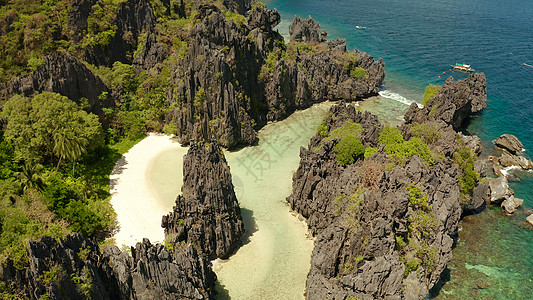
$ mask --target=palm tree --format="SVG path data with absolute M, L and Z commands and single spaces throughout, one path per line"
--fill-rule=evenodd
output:
M 66 128 L 62 128 L 55 131 L 53 136 L 54 140 L 54 145 L 53 149 L 54 153 L 58 156 L 59 160 L 56 169 L 56 174 L 61 163 L 64 159 L 68 159 L 73 161 L 73 175 L 74 177 L 75 165 L 76 161 L 86 152 L 86 147 L 88 143 L 87 139 L 81 136 L 77 136 L 71 131 Z
M 44 185 L 43 180 L 39 173 L 44 167 L 40 164 L 32 164 L 28 162 L 25 162 L 20 171 L 13 174 L 19 179 L 21 187 L 25 191 L 30 188 L 35 188 L 42 189 L 43 185 Z

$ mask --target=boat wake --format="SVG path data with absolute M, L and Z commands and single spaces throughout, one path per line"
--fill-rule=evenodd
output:
M 399 94 L 392 92 L 388 90 L 383 90 L 379 92 L 379 95 L 386 98 L 394 100 L 409 106 L 413 103 L 415 103 L 417 104 L 419 108 L 423 108 L 423 105 L 412 100 L 410 100 Z

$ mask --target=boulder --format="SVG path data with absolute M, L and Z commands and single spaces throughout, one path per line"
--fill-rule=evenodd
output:
M 509 196 L 502 202 L 501 206 L 504 211 L 508 214 L 513 214 L 516 210 L 519 207 L 523 204 L 524 200 L 519 198 L 515 198 L 514 196 Z
M 514 155 L 506 151 L 503 151 L 502 155 L 498 160 L 501 165 L 505 167 L 516 166 L 520 167 L 525 170 L 532 169 L 533 169 L 533 161 L 530 160 L 522 156 L 516 155 Z
M 494 141 L 494 142 L 496 146 L 507 150 L 513 154 L 518 155 L 523 147 L 523 145 L 516 136 L 509 134 L 503 134 L 495 140 Z
M 503 176 L 501 176 L 497 178 L 493 178 L 489 179 L 490 193 L 490 203 L 499 203 L 509 198 L 514 195 L 514 191 L 508 187 L 508 180 Z
M 305 42 L 309 43 L 322 41 L 321 36 L 320 24 L 318 23 L 310 16 L 304 19 L 295 16 L 292 23 L 289 27 L 290 41 L 293 42 Z

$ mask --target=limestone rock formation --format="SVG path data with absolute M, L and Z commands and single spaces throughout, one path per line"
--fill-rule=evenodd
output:
M 311 43 L 314 42 L 322 42 L 320 24 L 318 23 L 310 16 L 304 19 L 295 16 L 292 23 L 289 27 L 290 41 Z
M 101 65 L 110 66 L 116 61 L 131 64 L 133 59 L 133 54 L 138 44 L 139 36 L 144 32 L 153 29 L 157 21 L 150 3 L 148 0 L 129 0 L 120 3 L 116 17 L 113 23 L 116 27 L 114 34 L 106 45 L 97 44 L 87 46 L 84 56 L 87 62 L 97 66 Z
M 379 299 L 424 298 L 433 285 L 437 282 L 450 259 L 454 236 L 462 213 L 460 189 L 458 183 L 459 171 L 450 156 L 429 166 L 417 156 L 413 156 L 402 165 L 386 168 L 391 164 L 378 139 L 382 126 L 377 118 L 369 113 L 357 112 L 354 107 L 342 105 L 332 107 L 329 116 L 323 124 L 329 133 L 313 137 L 307 149 L 301 148 L 301 163 L 293 178 L 293 193 L 286 199 L 292 208 L 306 217 L 310 230 L 316 237 L 307 284 L 307 299 L 313 299 L 357 297 L 361 299 Z M 372 147 L 377 148 L 377 153 L 364 160 L 359 159 L 344 168 L 335 161 L 335 146 L 339 141 L 328 136 L 348 121 L 361 124 L 362 129 L 358 135 L 365 148 Z M 414 248 L 423 245 L 428 256 L 417 257 Z M 412 203 L 417 196 L 428 202 L 424 209 Z M 416 233 L 412 228 L 424 228 L 432 234 Z M 413 273 L 407 266 L 418 270 Z M 402 286 L 408 287 L 403 293 Z M 448 135 L 443 134 L 442 138 L 446 139 Z M 432 147 L 439 145 L 437 140 Z M 452 140 L 455 145 L 455 133 Z
M 209 262 L 199 256 L 192 245 L 182 245 L 170 251 L 161 245 L 153 245 L 146 239 L 132 248 L 132 256 L 119 250 L 116 246 L 105 247 L 102 252 L 95 243 L 85 238 L 78 232 L 58 241 L 49 237 L 44 237 L 39 241 L 30 240 L 28 244 L 28 267 L 24 269 L 17 269 L 10 260 L 5 261 L 0 269 L 0 279 L 16 286 L 21 296 L 31 299 L 41 299 L 44 295 L 51 299 L 169 299 L 214 299 L 214 284 L 216 277 L 209 267 Z
M 363 113 L 343 103 L 330 109 L 330 113 L 306 148 L 300 150 L 301 163 L 293 178 L 293 192 L 287 199 L 291 208 L 307 218 L 309 229 L 316 238 L 307 285 L 307 299 L 345 299 L 351 297 L 362 299 L 423 299 L 438 280 L 451 258 L 451 252 L 461 216 L 464 212 L 477 210 L 492 193 L 491 184 L 486 182 L 486 162 L 478 158 L 481 148 L 480 138 L 458 134 L 455 130 L 470 113 L 484 108 L 486 97 L 483 75 L 474 75 L 465 81 L 455 82 L 449 79 L 436 97 L 440 102 L 429 103 L 423 110 L 412 105 L 405 117 L 406 121 L 396 132 L 402 137 L 391 138 L 400 150 L 382 143 L 381 136 L 385 129 L 376 117 L 367 112 Z M 353 163 L 341 164 L 338 155 L 344 155 L 341 145 L 346 138 L 346 134 L 350 134 L 360 141 L 365 150 L 364 157 L 360 152 L 352 159 Z M 407 150 L 398 145 L 411 142 L 419 143 L 418 150 L 426 147 L 441 157 L 434 161 L 424 153 L 404 155 Z M 509 210 L 514 209 L 518 201 L 511 197 L 503 198 L 507 201 L 504 207 Z M 470 189 L 463 187 L 466 174 L 476 177 Z
M 72 32 L 72 38 L 75 42 L 79 42 L 82 39 L 83 35 L 87 28 L 87 20 L 94 4 L 96 4 L 97 0 L 73 0 L 69 12 L 68 17 L 68 21 L 69 27 Z
M 501 156 L 498 161 L 503 167 L 516 166 L 520 167 L 525 170 L 532 169 L 533 169 L 533 162 L 530 160 L 522 156 L 518 155 L 514 155 L 504 150 Z
M 173 68 L 172 79 L 173 93 L 167 94 L 167 100 L 179 108 L 172 112 L 172 122 L 177 122 L 177 136 L 182 144 L 186 144 L 191 140 L 209 140 L 214 136 L 224 148 L 255 143 L 257 129 L 263 126 L 269 121 L 282 120 L 296 110 L 306 108 L 319 101 L 343 99 L 352 100 L 376 95 L 385 75 L 383 60 L 374 61 L 373 57 L 361 51 L 344 52 L 345 44 L 341 43 L 331 49 L 324 43 L 308 47 L 317 47 L 317 51 L 305 52 L 302 45 L 285 45 L 280 34 L 272 29 L 281 21 L 277 10 L 270 10 L 258 3 L 250 12 L 246 23 L 239 25 L 225 17 L 218 7 L 207 5 L 200 6 L 195 27 L 189 33 L 188 53 Z M 288 51 L 293 51 L 289 57 Z
M 188 152 L 184 159 L 184 181 L 182 189 L 182 194 L 178 196 L 172 212 L 162 217 L 162 226 L 168 239 L 177 245 L 182 242 L 191 243 L 197 246 L 202 254 L 212 259 L 227 257 L 235 247 L 244 230 L 239 207 L 234 191 L 230 171 L 221 149 L 216 143 L 201 143 L 192 143 Z
M 8 83 L 8 94 L 11 96 L 15 94 L 21 94 L 25 96 L 33 96 L 41 92 L 46 91 L 58 93 L 74 101 L 78 102 L 83 98 L 87 99 L 90 107 L 90 111 L 98 115 L 102 115 L 102 108 L 114 106 L 114 102 L 111 97 L 111 91 L 98 76 L 94 75 L 83 63 L 74 57 L 68 54 L 66 55 L 51 55 L 44 57 L 44 63 L 33 72 Z
M 471 113 L 475 113 L 480 111 L 486 107 L 486 79 L 484 73 L 473 73 L 466 79 L 455 82 L 452 77 L 448 78 L 444 85 L 436 95 L 430 100 L 424 108 L 419 108 L 414 102 L 410 107 L 404 118 L 407 123 L 422 123 L 426 121 L 443 121 L 448 124 L 452 125 L 454 129 L 460 128 L 464 119 L 468 117 Z
M 143 43 L 142 46 L 135 56 L 132 63 L 137 73 L 144 71 L 148 71 L 159 63 L 163 62 L 168 55 L 168 51 L 163 44 L 157 42 L 156 34 L 148 30 L 146 38 Z
M 141 243 L 137 243 L 135 248 L 131 247 L 131 257 L 126 253 L 121 251 L 115 246 L 104 248 L 102 256 L 107 259 L 112 275 L 117 281 L 122 299 L 214 299 L 214 284 L 216 280 L 216 276 L 210 268 L 210 263 L 199 255 L 191 244 L 174 245 L 172 252 L 162 245 L 152 245 L 147 238 Z
M 518 155 L 523 147 L 524 146 L 516 136 L 508 134 L 503 134 L 495 140 L 494 139 L 494 144 L 498 147 L 508 150 L 511 154 Z

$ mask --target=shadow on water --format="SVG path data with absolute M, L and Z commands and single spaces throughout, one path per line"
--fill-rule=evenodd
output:
M 241 215 L 244 225 L 244 232 L 240 240 L 237 244 L 235 248 L 232 252 L 229 257 L 237 252 L 239 248 L 251 242 L 251 238 L 257 230 L 257 226 L 255 220 L 253 216 L 253 211 L 245 208 L 241 208 Z M 231 299 L 229 295 L 229 291 L 217 280 L 215 284 L 216 299 L 224 300 Z
M 437 297 L 440 293 L 444 285 L 451 280 L 451 273 L 449 268 L 446 268 L 442 273 L 440 279 L 434 286 L 430 291 L 428 297 L 430 299 Z
M 217 280 L 215 284 L 215 288 L 216 294 L 215 299 L 222 300 L 227 300 L 231 299 L 230 294 L 229 296 L 229 291 L 225 289 L 225 286 L 223 285 Z

